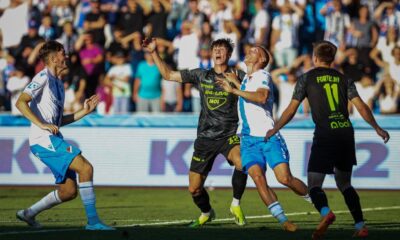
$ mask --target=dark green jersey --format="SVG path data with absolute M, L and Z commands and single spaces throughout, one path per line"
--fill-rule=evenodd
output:
M 351 123 L 349 119 L 348 105 L 348 101 L 359 96 L 353 81 L 334 69 L 318 67 L 300 76 L 296 85 L 293 95 L 293 99 L 300 101 L 307 97 L 310 104 L 313 120 L 316 125 L 316 133 L 325 132 L 331 132 L 337 130 L 348 130 L 353 131 Z
M 199 138 L 216 139 L 214 140 L 225 138 L 236 134 L 238 123 L 237 103 L 238 99 L 236 95 L 227 93 L 226 91 L 217 84 L 215 80 L 216 76 L 223 77 L 223 74 L 218 74 L 212 69 L 209 70 L 197 69 L 185 70 L 180 71 L 183 83 L 191 83 L 197 85 L 200 92 L 201 104 L 201 109 L 197 132 L 197 137 Z M 230 68 L 226 72 L 236 72 L 241 82 L 244 77 L 245 72 Z

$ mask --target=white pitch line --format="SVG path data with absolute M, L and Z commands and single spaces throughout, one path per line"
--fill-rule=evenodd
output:
M 0 233 L 0 236 L 4 235 L 23 234 L 37 233 L 58 232 L 64 232 L 84 230 L 83 226 L 82 228 L 60 229 L 50 229 L 27 231 L 18 231 L 4 232 Z M 173 221 L 153 223 L 145 223 L 139 224 L 123 225 L 117 226 L 118 228 L 122 227 L 145 226 L 170 225 L 188 223 L 192 220 L 175 220 Z M 385 207 L 365 208 L 364 207 L 363 212 L 378 211 L 383 211 L 396 209 L 400 209 L 400 206 L 393 206 L 389 207 Z M 287 216 L 293 216 L 308 215 L 313 214 L 311 215 L 320 214 L 314 211 L 312 212 L 304 212 L 286 213 Z M 256 216 L 246 216 L 247 219 L 252 219 L 271 218 L 273 215 L 260 215 Z M 221 222 L 232 221 L 234 218 L 224 218 L 222 219 L 216 219 L 212 222 Z M 348 210 L 339 210 L 333 212 L 336 214 L 348 213 Z M 108 220 L 111 221 L 122 221 L 120 220 Z M 154 220 L 157 221 L 159 220 Z

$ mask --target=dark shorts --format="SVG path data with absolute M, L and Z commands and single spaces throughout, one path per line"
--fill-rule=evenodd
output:
M 234 135 L 233 136 L 226 138 L 218 140 L 203 139 L 201 138 L 196 139 L 194 143 L 194 152 L 192 158 L 190 167 L 190 171 L 198 173 L 202 175 L 207 175 L 211 171 L 214 161 L 218 154 L 223 154 L 227 160 L 228 159 L 228 155 L 232 148 L 236 146 L 236 145 L 240 145 L 240 140 L 238 136 Z M 229 165 L 233 165 L 233 163 L 228 160 Z
M 327 174 L 334 174 L 334 167 L 342 171 L 351 172 L 354 165 L 356 165 L 355 143 L 354 139 L 354 135 L 346 135 L 348 136 L 332 137 L 322 137 L 314 136 L 310 157 L 308 165 L 308 172 L 315 172 Z

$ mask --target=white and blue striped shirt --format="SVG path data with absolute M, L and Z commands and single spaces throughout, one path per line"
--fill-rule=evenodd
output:
M 239 96 L 238 113 L 239 111 L 239 124 L 238 133 L 243 136 L 247 136 L 264 137 L 267 131 L 273 128 L 274 124 L 273 115 L 272 113 L 274 100 L 272 92 L 273 86 L 272 80 L 270 75 L 267 71 L 263 70 L 259 70 L 248 76 L 247 73 L 241 85 L 241 91 L 247 91 L 254 92 L 261 88 L 268 89 L 270 92 L 267 101 L 263 104 L 256 103 L 245 99 Z

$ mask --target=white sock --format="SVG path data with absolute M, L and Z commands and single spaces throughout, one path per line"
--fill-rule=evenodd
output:
M 26 213 L 26 216 L 30 218 L 35 216 L 41 212 L 45 210 L 53 207 L 61 203 L 62 202 L 58 195 L 58 191 L 56 189 L 48 194 L 40 200 L 27 209 Z
M 312 204 L 312 200 L 310 196 L 308 195 L 310 194 L 307 194 L 303 196 L 300 196 L 306 201 Z
M 232 201 L 231 206 L 239 206 L 240 204 L 240 199 L 233 198 Z
M 209 217 L 211 212 L 210 210 L 209 212 L 205 213 L 202 212 L 201 214 L 202 216 L 206 216 Z

